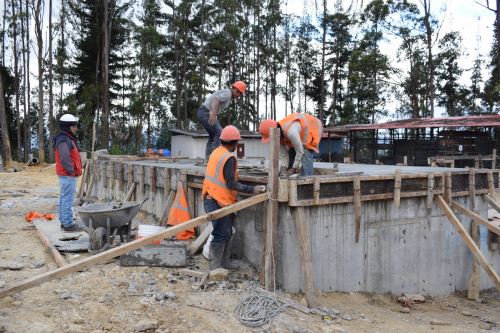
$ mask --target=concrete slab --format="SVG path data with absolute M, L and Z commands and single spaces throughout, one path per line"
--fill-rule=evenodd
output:
M 76 232 L 68 233 L 61 230 L 59 220 L 54 220 L 50 221 L 38 219 L 33 222 L 37 229 L 41 231 L 57 249 L 58 251 L 63 252 L 87 252 L 88 250 L 89 238 L 87 232 Z
M 165 241 L 158 245 L 148 245 L 142 248 L 130 252 L 120 257 L 120 266 L 143 266 L 166 267 L 182 267 L 187 265 L 187 242 L 169 242 Z

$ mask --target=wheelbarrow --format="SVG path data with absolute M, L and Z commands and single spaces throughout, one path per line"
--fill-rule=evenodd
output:
M 112 248 L 115 238 L 119 235 L 121 243 L 131 241 L 132 221 L 148 197 L 141 202 L 126 202 L 122 203 L 116 202 L 88 204 L 77 209 L 81 220 L 87 231 L 89 236 L 89 253 L 96 253 Z

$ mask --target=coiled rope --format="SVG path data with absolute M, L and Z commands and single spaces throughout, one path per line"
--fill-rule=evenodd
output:
M 281 303 L 274 298 L 269 296 L 258 293 L 254 293 L 242 300 L 233 311 L 233 312 L 238 318 L 242 324 L 248 327 L 258 327 L 270 323 L 272 319 L 284 310 L 286 309 Z

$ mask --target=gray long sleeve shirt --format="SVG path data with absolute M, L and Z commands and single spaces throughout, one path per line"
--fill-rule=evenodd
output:
M 253 193 L 254 186 L 245 185 L 235 180 L 235 171 L 234 173 L 235 167 L 236 159 L 233 155 L 232 157 L 228 158 L 224 166 L 223 171 L 224 177 L 226 181 L 227 187 L 232 190 L 244 193 Z

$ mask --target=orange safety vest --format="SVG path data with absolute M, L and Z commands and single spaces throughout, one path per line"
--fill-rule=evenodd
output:
M 203 183 L 202 194 L 202 199 L 209 195 L 216 200 L 220 207 L 224 207 L 237 202 L 237 191 L 231 190 L 227 188 L 226 180 L 225 180 L 223 172 L 224 166 L 229 157 L 233 156 L 223 145 L 214 150 L 210 156 L 206 170 L 205 178 Z M 235 163 L 235 179 L 238 180 L 237 163 Z
M 185 194 L 184 188 L 181 182 L 178 182 L 177 187 L 176 195 L 168 216 L 167 225 L 177 225 L 185 222 L 191 219 Z M 192 228 L 181 232 L 176 235 L 176 239 L 181 240 L 186 240 L 191 238 L 194 234 L 194 228 Z
M 303 113 L 292 113 L 284 118 L 278 122 L 281 128 L 284 133 L 285 140 L 285 144 L 288 149 L 292 147 L 291 141 L 287 138 L 288 130 L 295 121 L 299 121 L 302 128 L 300 134 L 303 145 L 305 148 L 319 152 L 319 149 L 318 149 L 321 138 L 322 127 L 319 119 L 311 115 Z

